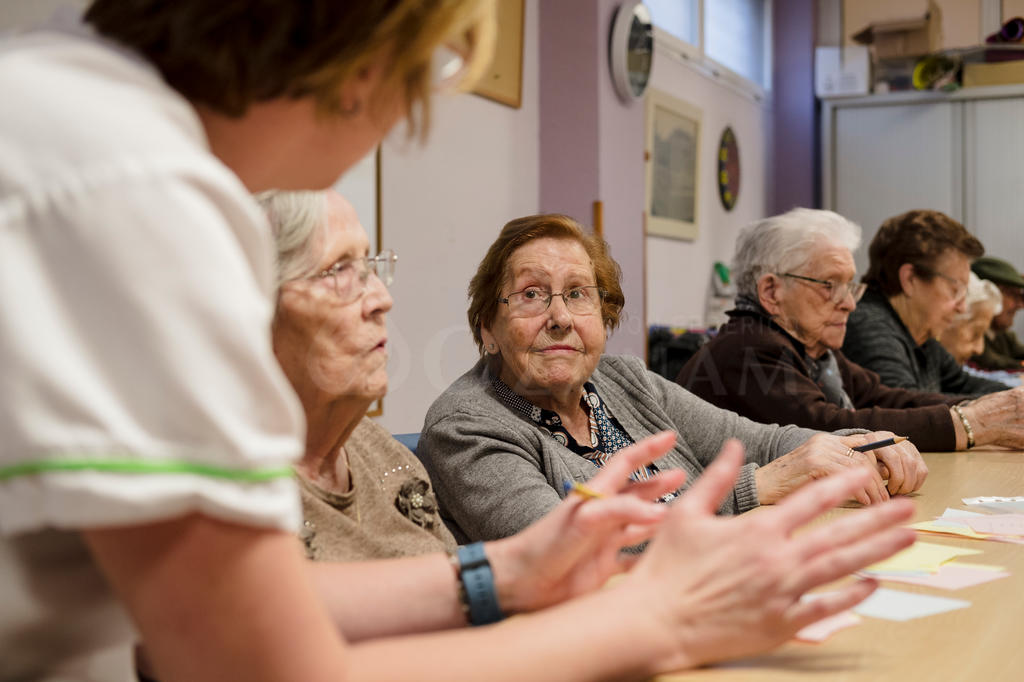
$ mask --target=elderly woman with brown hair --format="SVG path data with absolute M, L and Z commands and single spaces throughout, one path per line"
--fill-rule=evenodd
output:
M 915 210 L 885 220 L 869 246 L 869 269 L 861 280 L 868 285 L 864 298 L 850 317 L 846 337 L 842 349 L 847 358 L 877 373 L 887 386 L 969 397 L 1004 390 L 1005 384 L 967 374 L 936 339 L 957 316 L 964 313 L 971 262 L 985 253 L 982 244 L 957 221 L 937 211 Z
M 873 455 L 852 454 L 851 446 L 864 443 L 864 435 L 831 435 L 800 428 L 760 425 L 707 403 L 648 370 L 638 358 L 604 355 L 606 334 L 617 326 L 623 297 L 619 283 L 620 272 L 601 239 L 585 233 L 576 221 L 563 215 L 537 215 L 508 222 L 486 254 L 470 284 L 469 322 L 482 356 L 475 366 L 445 391 L 428 411 L 418 451 L 433 479 L 445 517 L 458 539 L 494 539 L 513 534 L 556 506 L 570 483 L 587 481 L 622 448 L 651 434 L 670 429 L 678 434 L 673 449 L 651 465 L 634 471 L 634 479 L 643 480 L 658 470 L 684 469 L 692 479 L 700 475 L 727 438 L 736 437 L 746 445 L 746 462 L 735 488 L 720 509 L 725 512 L 739 512 L 777 501 L 807 481 L 850 467 L 868 467 L 872 478 L 855 496 L 865 504 L 888 497 Z

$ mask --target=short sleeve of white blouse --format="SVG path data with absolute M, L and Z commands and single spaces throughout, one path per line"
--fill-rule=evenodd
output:
M 195 512 L 233 522 L 291 530 L 297 528 L 301 513 L 289 463 L 301 452 L 302 412 L 275 360 L 270 341 L 273 263 L 271 236 L 262 216 L 239 180 L 211 154 L 195 111 L 146 64 L 98 41 L 53 33 L 40 33 L 0 46 L 0 89 L 10 106 L 0 107 L 0 523 L 0 535 L 14 535 L 46 528 L 69 529 L 143 523 Z

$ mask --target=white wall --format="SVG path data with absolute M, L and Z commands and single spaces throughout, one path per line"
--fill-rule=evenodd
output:
M 704 316 L 713 262 L 717 259 L 729 264 L 738 230 L 746 223 L 764 217 L 766 202 L 766 150 L 770 119 L 767 107 L 759 104 L 680 62 L 658 49 L 655 56 L 651 82 L 653 87 L 690 103 L 703 110 L 699 161 L 698 238 L 693 242 L 646 236 L 647 323 L 699 328 L 704 325 Z M 737 137 L 741 163 L 741 182 L 738 200 L 732 212 L 726 212 L 719 199 L 717 185 L 717 152 L 721 133 L 727 125 L 732 127 Z
M 527 1 L 525 21 L 522 107 L 517 110 L 476 96 L 436 97 L 433 122 L 426 147 L 404 140 L 401 129 L 392 134 L 382 152 L 382 246 L 399 252 L 399 262 L 392 290 L 396 303 L 389 317 L 390 383 L 380 423 L 394 433 L 420 431 L 428 405 L 453 381 L 479 358 L 466 321 L 466 286 L 485 252 L 507 220 L 537 212 L 539 203 L 538 0 Z
M 58 7 L 66 6 L 76 8 L 84 8 L 90 0 L 0 0 L 0 32 L 13 28 L 28 26 L 46 21 Z

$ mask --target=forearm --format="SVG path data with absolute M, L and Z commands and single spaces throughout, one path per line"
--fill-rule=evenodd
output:
M 314 587 L 338 628 L 349 641 L 360 641 L 369 638 L 418 632 L 427 632 L 465 626 L 466 622 L 458 597 L 455 572 L 447 556 L 438 553 L 418 557 L 363 562 L 335 563 L 308 562 L 309 573 Z
M 521 680 L 563 682 L 618 679 L 643 679 L 671 667 L 669 660 L 683 664 L 685 660 L 676 649 L 669 627 L 653 627 L 655 619 L 643 614 L 626 592 L 613 587 L 537 613 L 508 620 L 492 626 L 407 638 L 367 642 L 353 648 L 351 680 L 414 678 L 421 681 Z
M 436 553 L 417 557 L 362 562 L 332 563 L 309 562 L 310 576 L 315 588 L 339 629 L 350 642 L 379 637 L 430 632 L 467 626 L 467 622 L 458 592 L 458 579 L 450 558 L 444 554 Z M 505 615 L 513 615 L 530 609 L 522 590 L 514 538 L 486 543 L 485 550 L 492 569 L 498 601 Z
M 287 534 L 270 533 L 193 517 L 146 526 L 86 533 L 86 538 L 101 567 L 140 629 L 160 679 L 197 681 L 230 679 L 267 680 L 296 679 L 318 681 L 409 679 L 455 682 L 461 680 L 584 680 L 646 676 L 674 650 L 664 627 L 653 627 L 654 619 L 621 590 L 607 589 L 566 605 L 489 627 L 397 638 L 350 646 L 341 638 L 308 579 L 311 572 Z M 380 622 L 380 614 L 398 620 L 384 602 L 404 605 L 406 613 L 421 613 L 429 607 L 448 611 L 439 621 L 458 619 L 454 572 L 441 554 L 421 560 L 396 561 L 386 570 L 379 561 L 333 576 L 346 582 L 332 585 L 332 600 L 362 605 L 363 612 L 349 607 L 347 618 Z M 416 596 L 411 604 L 401 592 L 386 589 L 398 566 L 423 571 L 401 580 L 400 589 Z M 422 578 L 425 584 L 416 590 L 408 586 Z M 565 652 L 586 652 L 585 656 L 568 658 Z

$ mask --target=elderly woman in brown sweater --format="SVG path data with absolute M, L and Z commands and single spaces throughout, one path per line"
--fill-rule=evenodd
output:
M 1019 427 L 1013 391 L 985 397 L 966 407 L 953 406 L 961 397 L 885 386 L 876 373 L 851 361 L 840 351 L 846 334 L 846 323 L 866 287 L 855 282 L 854 251 L 860 243 L 860 227 L 831 211 L 796 209 L 746 226 L 738 238 L 733 266 L 739 293 L 728 324 L 683 367 L 676 381 L 706 400 L 759 421 L 789 423 L 817 429 L 863 428 L 907 435 L 923 451 L 966 449 L 969 439 L 956 409 L 962 409 L 973 426 L 973 442 L 1022 447 L 1024 434 Z M 909 492 L 921 486 L 927 470 L 919 456 L 887 459 L 889 492 Z

